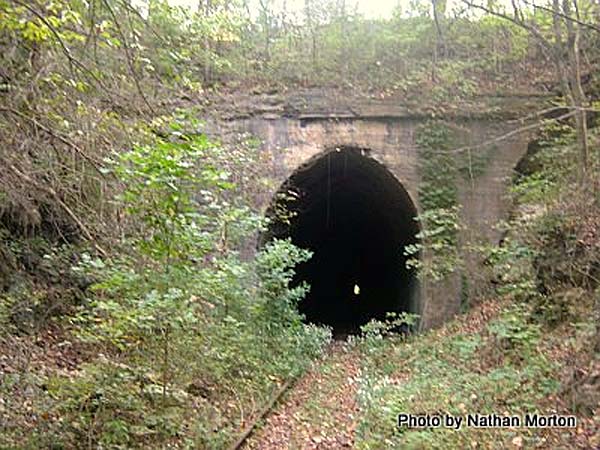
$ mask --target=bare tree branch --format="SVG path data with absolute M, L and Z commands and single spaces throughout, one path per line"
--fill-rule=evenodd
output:
M 145 104 L 153 115 L 156 115 L 156 113 L 142 89 L 137 75 L 134 68 L 133 63 L 133 58 L 131 54 L 129 45 L 127 41 L 127 38 L 124 33 L 114 11 L 107 0 L 102 0 L 108 10 L 110 14 L 113 19 L 115 26 L 121 37 L 123 41 L 123 45 L 125 52 L 126 60 L 137 90 Z
M 5 107 L 0 107 L 0 111 L 9 113 L 28 121 L 49 135 L 58 140 L 72 149 L 88 162 L 102 175 L 101 167 L 101 163 L 90 156 L 86 154 L 84 150 L 68 139 L 60 134 L 52 130 L 35 119 L 11 108 Z
M 501 142 L 514 136 L 540 127 L 541 123 L 538 120 L 534 123 L 518 128 L 489 140 L 473 145 L 465 146 L 447 150 L 437 150 L 438 153 L 455 154 L 470 150 L 478 149 Z M 575 116 L 578 112 L 576 108 L 568 108 L 573 110 L 558 117 L 546 120 L 560 121 Z M 600 110 L 595 110 L 596 112 L 600 112 Z
M 521 20 L 517 17 L 512 17 L 506 14 L 492 9 L 469 0 L 461 0 L 461 2 L 473 8 L 481 10 L 491 15 L 502 18 L 519 26 L 530 32 L 546 49 L 550 51 L 554 54 L 555 50 L 553 45 L 534 27 Z
M 580 19 L 572 17 L 560 12 L 556 12 L 558 16 L 564 19 L 578 24 L 583 27 L 587 28 L 596 32 L 600 33 L 600 27 L 594 25 L 590 23 L 581 21 Z M 537 9 L 553 14 L 555 13 L 552 9 L 526 0 L 522 0 L 525 4 L 533 7 L 533 8 Z
M 83 223 L 70 208 L 60 197 L 56 191 L 51 187 L 42 185 L 18 169 L 12 164 L 7 164 L 8 169 L 19 178 L 23 181 L 34 187 L 34 188 L 51 196 L 65 212 L 75 223 L 84 235 L 94 247 L 99 252 L 104 256 L 107 255 L 106 251 L 96 243 L 92 234 Z
M 46 18 L 46 17 L 35 9 L 20 0 L 9 0 L 16 4 L 23 7 L 39 19 L 50 31 L 56 39 L 60 46 L 62 51 L 69 61 L 71 72 L 73 72 L 73 67 L 76 67 L 94 80 L 108 95 L 111 99 L 113 95 L 112 91 L 107 88 L 99 77 L 81 61 L 74 57 L 70 49 L 66 44 L 57 30 Z

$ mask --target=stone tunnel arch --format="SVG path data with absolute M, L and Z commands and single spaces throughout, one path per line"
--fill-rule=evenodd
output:
M 314 157 L 297 169 L 281 186 L 266 213 L 272 220 L 260 240 L 262 244 L 274 238 L 290 238 L 295 245 L 312 250 L 313 258 L 297 267 L 295 283 L 306 281 L 311 287 L 305 299 L 298 305 L 307 322 L 331 326 L 335 334 L 341 335 L 358 332 L 360 326 L 374 318 L 383 319 L 387 312 L 400 311 L 418 312 L 419 287 L 414 271 L 406 268 L 405 246 L 416 242 L 419 229 L 416 220 L 417 210 L 406 189 L 388 169 L 369 155 L 369 149 L 354 147 L 335 147 Z M 282 211 L 286 211 L 292 216 L 286 221 Z

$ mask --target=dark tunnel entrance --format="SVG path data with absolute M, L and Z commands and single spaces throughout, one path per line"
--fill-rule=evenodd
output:
M 336 148 L 310 161 L 295 172 L 281 188 L 268 213 L 272 221 L 262 240 L 290 237 L 295 245 L 312 250 L 314 255 L 309 261 L 298 266 L 295 282 L 306 281 L 311 285 L 310 291 L 298 307 L 308 322 L 332 326 L 335 336 L 358 332 L 360 326 L 374 318 L 383 319 L 387 312 L 416 311 L 417 281 L 414 273 L 405 267 L 404 246 L 416 241 L 419 226 L 415 220 L 416 209 L 405 189 L 385 167 L 369 156 L 367 150 L 356 148 Z M 275 213 L 282 205 L 293 215 L 288 224 L 277 218 Z

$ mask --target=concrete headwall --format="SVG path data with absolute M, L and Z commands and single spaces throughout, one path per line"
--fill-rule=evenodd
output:
M 415 140 L 417 128 L 428 122 L 428 117 L 419 117 L 385 107 L 378 109 L 376 104 L 369 106 L 368 111 L 334 111 L 329 114 L 324 106 L 318 113 L 278 114 L 261 114 L 235 118 L 228 126 L 236 131 L 248 132 L 262 140 L 262 151 L 267 152 L 270 167 L 265 168 L 274 190 L 264 193 L 261 199 L 262 207 L 266 209 L 279 187 L 300 167 L 319 154 L 336 147 L 354 147 L 367 149 L 370 156 L 385 166 L 404 187 L 419 211 L 419 151 Z M 504 120 L 483 116 L 467 117 L 445 120 L 458 131 L 459 140 L 454 144 L 463 149 L 460 156 L 486 162 L 475 174 L 462 172 L 456 181 L 463 222 L 466 226 L 460 237 L 462 242 L 478 239 L 493 243 L 499 240 L 500 234 L 493 226 L 507 216 L 510 206 L 506 198 L 507 184 L 517 163 L 526 153 L 530 135 L 510 131 L 518 127 Z M 419 303 L 423 327 L 428 328 L 441 324 L 459 311 L 461 299 L 461 279 L 459 273 L 441 284 L 424 281 L 419 291 Z M 469 282 L 477 283 L 476 262 L 468 256 L 466 276 Z

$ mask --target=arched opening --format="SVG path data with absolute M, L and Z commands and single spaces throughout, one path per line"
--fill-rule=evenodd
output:
M 406 190 L 385 167 L 369 156 L 367 149 L 343 147 L 326 152 L 299 168 L 283 185 L 267 213 L 272 219 L 269 229 L 262 238 L 263 242 L 273 238 L 291 238 L 295 245 L 312 250 L 313 258 L 297 267 L 296 282 L 305 281 L 311 285 L 310 291 L 299 307 L 308 322 L 332 326 L 334 334 L 341 335 L 358 332 L 360 326 L 374 318 L 383 319 L 387 312 L 416 311 L 417 291 L 418 285 L 414 272 L 406 268 L 405 246 L 415 242 L 419 227 L 415 219 L 416 209 Z M 292 215 L 289 221 L 282 220 L 276 212 L 284 209 Z

